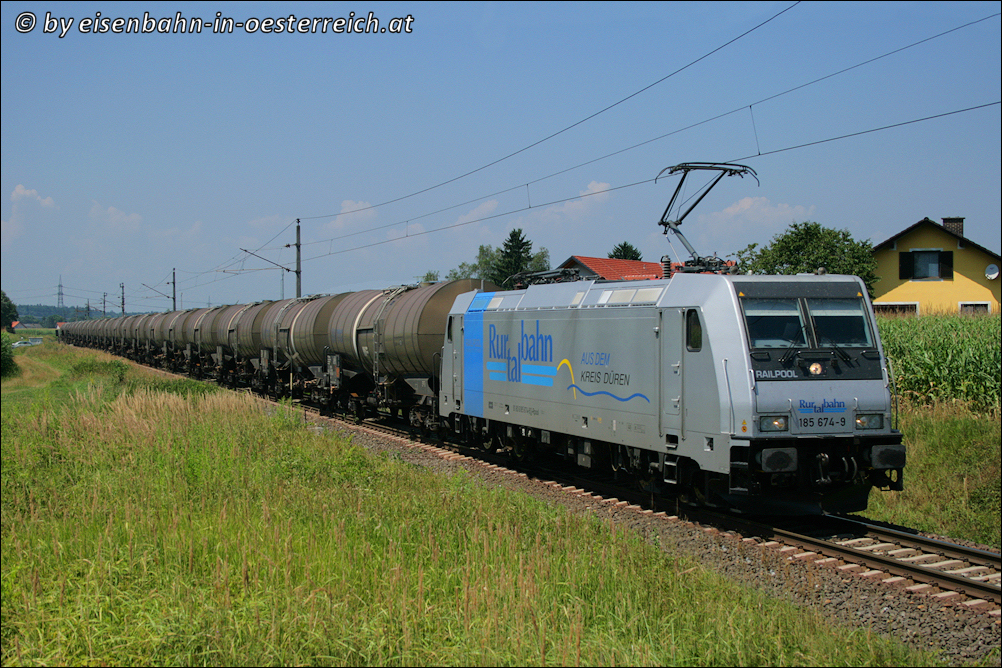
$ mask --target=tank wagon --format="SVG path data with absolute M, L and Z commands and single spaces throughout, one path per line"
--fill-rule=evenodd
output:
M 413 426 L 489 450 L 504 449 L 520 460 L 544 453 L 561 458 L 567 467 L 613 470 L 654 493 L 670 492 L 685 500 L 774 515 L 864 510 L 871 487 L 902 490 L 906 455 L 901 433 L 893 428 L 889 371 L 864 283 L 858 277 L 830 275 L 742 276 L 721 259 L 700 257 L 677 230 L 682 219 L 669 218 L 674 196 L 660 223 L 678 236 L 694 256 L 681 267 L 665 262 L 666 278 L 652 281 L 609 282 L 568 280 L 508 290 L 475 279 L 66 324 L 60 334 L 69 343 L 99 347 L 143 362 L 280 397 L 302 398 L 329 410 L 365 417 L 379 411 L 407 418 Z M 744 166 L 688 162 L 672 172 L 714 168 L 724 175 L 755 174 Z
M 424 429 L 436 429 L 439 421 L 436 406 L 441 352 L 448 312 L 459 294 L 477 289 L 498 289 L 492 284 L 470 279 L 458 281 L 292 299 L 69 323 L 60 331 L 64 341 L 103 349 L 153 366 L 217 381 L 231 387 L 246 386 L 269 396 L 308 399 L 331 411 L 335 409 L 363 417 L 376 410 L 392 411 L 410 418 L 411 423 Z

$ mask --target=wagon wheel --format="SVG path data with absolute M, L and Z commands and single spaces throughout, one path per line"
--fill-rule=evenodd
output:
M 502 448 L 504 444 L 504 440 L 500 433 L 495 432 L 491 432 L 480 440 L 480 445 L 481 449 L 487 452 L 495 452 Z
M 516 436 L 508 439 L 510 447 L 511 456 L 518 462 L 524 462 L 530 460 L 535 450 L 534 444 L 530 439 L 520 436 Z

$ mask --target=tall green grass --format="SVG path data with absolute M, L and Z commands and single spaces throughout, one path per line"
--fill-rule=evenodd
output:
M 1002 315 L 930 315 L 919 318 L 884 316 L 876 319 L 885 351 L 892 363 L 898 391 L 915 402 L 929 404 L 936 402 L 958 402 L 966 404 L 979 411 L 999 412 L 1002 381 Z
M 352 444 L 350 437 L 306 428 L 302 414 L 287 407 L 271 412 L 251 397 L 226 392 L 187 397 L 161 388 L 124 390 L 133 379 L 98 373 L 78 382 L 56 403 L 39 387 L 34 401 L 2 402 L 2 532 L 0 646 L 3 664 L 389 664 L 649 664 L 738 665 L 807 664 L 890 665 L 927 663 L 931 660 L 862 630 L 835 630 L 822 618 L 736 586 L 691 561 L 667 554 L 622 528 L 481 483 L 464 473 L 440 476 L 390 456 L 374 457 Z
M 908 450 L 903 493 L 871 493 L 868 517 L 961 539 L 974 540 L 998 549 L 1002 546 L 999 518 L 1002 511 L 1002 471 L 1000 465 L 1002 434 L 1000 427 L 1000 385 L 1002 378 L 1002 319 L 999 315 L 936 314 L 919 317 L 878 316 L 877 321 L 885 351 L 892 363 L 898 391 L 903 399 L 899 423 Z
M 951 402 L 929 406 L 908 404 L 902 413 L 900 427 L 904 435 L 908 461 L 904 471 L 904 490 L 900 492 L 872 492 L 866 515 L 872 518 L 956 538 L 973 540 L 998 549 L 1002 548 L 1002 528 L 999 520 L 1002 513 L 1002 441 L 998 417 L 979 415 Z

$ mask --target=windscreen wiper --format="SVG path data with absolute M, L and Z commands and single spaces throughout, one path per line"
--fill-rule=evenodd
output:
M 852 362 L 852 359 L 848 353 L 833 340 L 829 337 L 825 337 L 826 343 L 830 345 L 831 350 L 836 353 L 848 364 Z
M 778 361 L 784 366 L 792 359 L 798 356 L 800 351 L 797 347 L 797 341 L 790 340 L 790 345 Z

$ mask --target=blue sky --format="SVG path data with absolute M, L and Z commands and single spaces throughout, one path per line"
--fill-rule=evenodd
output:
M 54 303 L 61 275 L 66 305 L 119 303 L 124 282 L 127 310 L 167 310 L 171 269 L 176 268 L 181 308 L 272 299 L 295 294 L 295 277 L 239 250 L 245 248 L 286 267 L 294 265 L 295 219 L 302 219 L 304 295 L 409 284 L 429 270 L 446 271 L 475 257 L 479 244 L 501 245 L 513 227 L 549 252 L 554 265 L 573 255 L 605 256 L 618 242 L 631 241 L 651 262 L 674 252 L 657 225 L 677 179 L 651 180 L 665 167 L 683 162 L 737 161 L 756 169 L 761 180 L 726 178 L 681 227 L 700 253 L 727 256 L 754 242 L 765 243 L 796 221 L 813 220 L 878 243 L 923 218 L 966 217 L 965 236 L 995 252 L 1000 252 L 1001 3 L 727 3 L 589 4 L 37 3 L 2 3 L 2 208 L 2 287 L 16 303 Z M 376 17 L 385 28 L 393 18 L 412 16 L 411 33 L 256 33 L 125 34 L 80 32 L 81 20 L 106 17 L 232 19 Z M 783 95 L 771 97 L 974 21 L 979 22 Z M 836 140 L 799 146 L 979 106 L 986 107 Z M 46 15 L 73 23 L 65 36 L 45 31 Z

